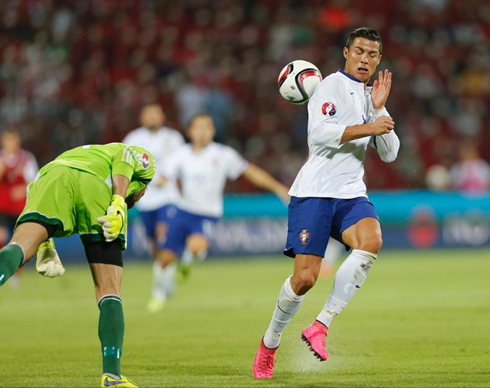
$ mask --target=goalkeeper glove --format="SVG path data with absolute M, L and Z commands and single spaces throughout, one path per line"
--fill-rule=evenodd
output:
M 63 275 L 65 270 L 62 264 L 55 248 L 54 242 L 51 237 L 49 240 L 40 245 L 38 249 L 36 261 L 36 269 L 41 275 L 52 278 Z
M 126 203 L 123 197 L 118 195 L 113 195 L 111 204 L 107 210 L 106 215 L 97 218 L 97 222 L 101 224 L 103 231 L 104 236 L 106 241 L 109 242 L 115 240 L 119 235 L 122 231 L 124 226 L 124 221 L 126 213 Z

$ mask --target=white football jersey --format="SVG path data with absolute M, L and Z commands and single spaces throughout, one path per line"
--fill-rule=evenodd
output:
M 179 179 L 181 184 L 181 196 L 178 206 L 183 210 L 200 215 L 218 217 L 223 215 L 223 193 L 227 179 L 235 180 L 247 170 L 249 163 L 232 148 L 228 146 L 212 142 L 198 153 L 193 150 L 191 144 L 184 145 L 173 155 L 165 170 L 167 176 Z
M 366 187 L 363 181 L 365 155 L 368 144 L 377 149 L 378 153 L 383 161 L 390 162 L 396 158 L 399 147 L 399 140 L 394 131 L 382 136 L 365 137 L 340 144 L 345 127 L 373 122 L 382 115 L 388 116 L 387 110 L 373 110 L 371 98 L 371 87 L 364 84 L 348 74 L 340 70 L 325 78 L 315 90 L 308 104 L 308 136 L 309 156 L 307 161 L 300 170 L 289 192 L 290 196 L 303 197 L 323 197 L 348 199 L 366 195 Z
M 183 136 L 176 130 L 166 127 L 161 127 L 158 131 L 154 132 L 145 127 L 141 127 L 132 131 L 124 138 L 123 143 L 130 145 L 136 145 L 142 147 L 152 153 L 155 159 L 155 163 L 157 168 L 157 174 L 149 185 L 145 194 L 142 198 L 136 205 L 139 210 L 144 211 L 150 211 L 155 210 L 167 204 L 173 204 L 177 202 L 179 197 L 179 192 L 177 187 L 175 181 L 170 181 L 158 188 L 157 183 L 170 156 L 181 146 L 185 143 Z

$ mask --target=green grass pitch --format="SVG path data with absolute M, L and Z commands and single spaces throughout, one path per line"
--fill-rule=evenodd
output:
M 319 363 L 300 340 L 300 332 L 319 314 L 334 281 L 321 279 L 307 296 L 301 309 L 286 330 L 277 357 L 274 379 L 254 381 L 251 368 L 256 349 L 270 319 L 280 286 L 292 270 L 292 261 L 286 258 L 269 257 L 206 262 L 195 267 L 189 281 L 180 288 L 161 314 L 151 315 L 145 311 L 151 285 L 151 264 L 126 264 L 123 293 L 126 321 L 126 332 L 123 356 L 123 373 L 144 387 L 490 387 L 490 252 L 486 250 L 446 250 L 438 251 L 384 252 L 373 268 L 364 286 L 341 315 L 333 323 L 328 337 L 329 361 Z M 14 289 L 6 285 L 0 289 L 0 387 L 94 387 L 100 384 L 101 358 L 97 333 L 98 314 L 88 266 L 69 266 L 64 276 L 58 279 L 47 279 L 36 274 L 31 263 L 21 276 L 21 288 Z

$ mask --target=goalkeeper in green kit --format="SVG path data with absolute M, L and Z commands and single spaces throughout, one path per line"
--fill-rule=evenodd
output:
M 137 387 L 131 381 L 121 375 L 120 368 L 124 330 L 124 320 L 120 290 L 123 271 L 122 252 L 126 246 L 127 208 L 131 208 L 144 194 L 147 186 L 156 173 L 153 156 L 142 148 L 118 143 L 111 143 L 106 145 L 87 145 L 67 151 L 41 169 L 35 180 L 29 185 L 26 206 L 17 221 L 13 236 L 9 244 L 0 250 L 0 286 L 4 284 L 11 276 L 37 252 L 36 268 L 42 274 L 49 277 L 62 276 L 64 269 L 55 249 L 52 237 L 66 237 L 76 233 L 80 235 L 92 273 L 100 314 L 98 330 L 102 348 L 103 364 L 102 387 Z

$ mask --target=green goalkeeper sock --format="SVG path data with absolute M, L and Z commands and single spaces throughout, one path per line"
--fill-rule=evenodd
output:
M 121 360 L 124 331 L 124 318 L 121 297 L 114 295 L 105 295 L 98 303 L 100 311 L 98 334 L 101 342 L 103 361 L 103 373 L 109 373 L 117 376 L 121 376 L 120 360 Z
M 22 249 L 19 245 L 15 244 L 9 244 L 0 250 L 0 286 L 4 284 L 17 270 L 22 264 L 24 260 L 24 254 Z

